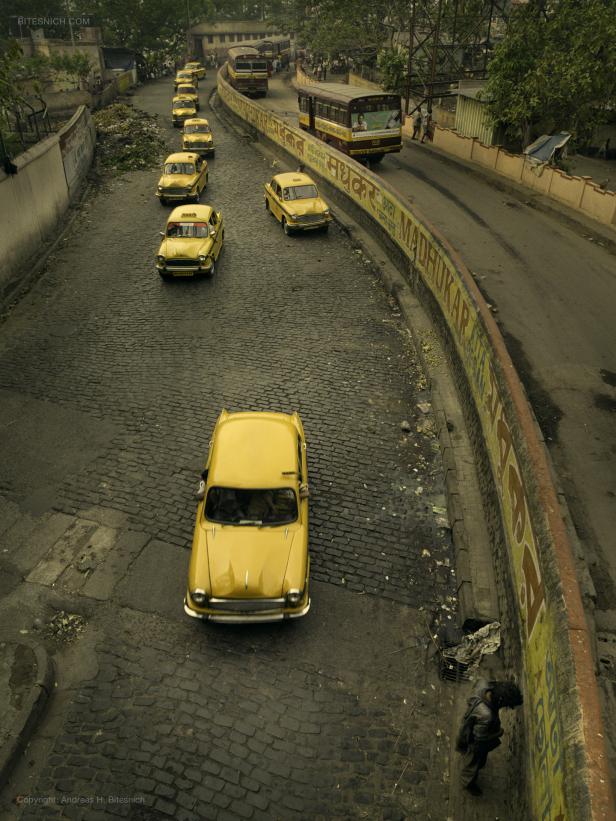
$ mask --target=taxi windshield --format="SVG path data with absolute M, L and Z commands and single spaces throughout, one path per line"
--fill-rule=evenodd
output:
M 170 222 L 167 226 L 166 236 L 172 238 L 209 238 L 209 229 L 207 223 L 201 222 Z
M 194 104 L 192 100 L 184 99 L 173 102 L 173 106 L 174 110 L 187 108 L 194 109 Z
M 178 92 L 182 93 L 195 94 L 196 94 L 196 90 L 194 86 L 189 84 L 180 84 L 178 87 Z
M 209 125 L 200 124 L 198 125 L 186 125 L 184 129 L 184 134 L 203 133 L 210 133 L 210 129 Z
M 171 175 L 178 174 L 187 175 L 195 174 L 195 167 L 193 163 L 185 162 L 176 162 L 172 163 L 166 163 L 164 167 L 164 175 Z
M 308 184 L 307 185 L 303 185 L 286 188 L 283 191 L 283 200 L 292 200 L 312 198 L 316 198 L 318 195 L 316 186 Z
M 245 525 L 279 525 L 288 524 L 296 520 L 298 515 L 296 495 L 292 488 L 259 489 L 242 489 L 218 487 L 212 487 L 207 494 L 205 509 L 205 517 L 210 521 L 226 524 Z

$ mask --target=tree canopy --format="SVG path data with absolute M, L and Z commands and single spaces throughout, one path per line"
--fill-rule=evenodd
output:
M 503 40 L 495 49 L 489 68 L 488 82 L 482 96 L 486 99 L 490 116 L 495 123 L 504 127 L 509 137 L 528 143 L 539 134 L 569 131 L 577 144 L 584 144 L 590 137 L 596 125 L 604 121 L 616 104 L 616 0 L 561 0 L 548 4 L 543 0 L 531 0 L 528 4 L 513 11 Z

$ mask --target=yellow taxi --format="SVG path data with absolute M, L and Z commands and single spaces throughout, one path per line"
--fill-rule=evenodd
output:
M 193 83 L 183 83 L 178 85 L 176 92 L 177 96 L 189 99 L 193 101 L 197 112 L 200 108 L 200 106 L 197 88 Z
M 319 195 L 317 187 L 313 180 L 306 174 L 301 172 L 279 174 L 273 177 L 271 181 L 265 184 L 265 206 L 281 223 L 286 234 L 290 234 L 296 230 L 327 229 L 332 218 L 329 208 L 326 203 Z
M 182 146 L 185 151 L 192 151 L 201 155 L 215 156 L 215 149 L 212 132 L 207 119 L 201 118 L 191 118 L 184 121 Z
M 195 74 L 198 79 L 204 79 L 206 76 L 206 70 L 204 66 L 198 61 L 191 61 L 186 63 L 185 70 L 191 71 Z
M 209 206 L 201 205 L 175 207 L 168 219 L 165 232 L 161 232 L 162 240 L 156 259 L 157 269 L 162 278 L 191 276 L 202 274 L 214 275 L 216 262 L 220 254 L 224 240 L 224 225 L 222 214 Z
M 195 72 L 191 70 L 186 69 L 182 69 L 176 73 L 176 76 L 174 82 L 174 86 L 176 90 L 179 85 L 183 83 L 189 83 L 198 86 L 198 79 Z
M 161 204 L 166 206 L 167 202 L 192 200 L 194 202 L 198 202 L 202 192 L 206 187 L 208 179 L 208 172 L 207 161 L 203 159 L 196 152 L 178 152 L 168 156 L 163 166 L 163 173 L 159 180 L 156 194 Z
M 175 96 L 172 101 L 172 118 L 173 126 L 176 127 L 182 126 L 186 119 L 193 117 L 195 117 L 197 112 L 194 100 L 183 96 Z
M 308 494 L 305 436 L 298 413 L 254 412 L 230 413 L 223 409 L 216 423 L 210 444 L 206 467 L 202 476 L 185 600 L 185 612 L 192 617 L 219 622 L 265 622 L 302 617 L 309 611 Z

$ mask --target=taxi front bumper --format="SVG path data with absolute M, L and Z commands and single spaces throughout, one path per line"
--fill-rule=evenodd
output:
M 304 601 L 297 609 L 281 608 L 259 612 L 217 612 L 211 609 L 199 611 L 190 606 L 186 596 L 184 600 L 184 607 L 185 613 L 193 618 L 220 623 L 263 623 L 280 621 L 303 617 L 309 612 L 311 604 L 310 598 L 307 593 Z

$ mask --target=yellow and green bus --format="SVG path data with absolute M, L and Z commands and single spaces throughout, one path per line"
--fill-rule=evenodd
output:
M 240 92 L 247 95 L 266 96 L 268 89 L 268 66 L 267 59 L 260 55 L 254 47 L 240 45 L 228 49 L 228 75 L 230 84 Z
M 401 96 L 339 83 L 320 83 L 298 87 L 299 126 L 337 148 L 344 153 L 359 159 L 365 158 L 378 163 L 386 153 L 400 152 L 402 146 L 401 129 L 402 117 Z

